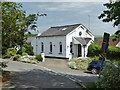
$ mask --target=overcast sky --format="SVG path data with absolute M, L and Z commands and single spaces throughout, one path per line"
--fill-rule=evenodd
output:
M 105 23 L 98 19 L 98 17 L 102 12 L 102 11 L 106 9 L 103 5 L 106 2 L 22 2 L 23 6 L 23 10 L 27 11 L 27 15 L 39 12 L 40 13 L 44 13 L 48 15 L 44 17 L 40 17 L 37 22 L 38 29 L 39 33 L 41 33 L 51 27 L 56 26 L 67 25 L 78 24 L 82 24 L 88 28 L 94 35 L 103 35 L 105 31 L 111 34 L 113 34 L 117 29 L 117 27 L 113 28 L 113 22 L 109 23 Z

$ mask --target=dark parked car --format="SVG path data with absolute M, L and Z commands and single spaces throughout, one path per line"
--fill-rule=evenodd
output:
M 102 60 L 92 60 L 88 65 L 88 66 L 87 70 L 93 72 L 91 73 L 95 74 L 99 73 L 101 66 Z M 106 67 L 113 67 L 117 68 L 119 67 L 110 61 L 104 61 L 103 64 L 103 68 Z

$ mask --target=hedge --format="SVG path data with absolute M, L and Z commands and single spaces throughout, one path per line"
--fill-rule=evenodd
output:
M 100 46 L 96 43 L 92 43 L 88 48 L 88 57 L 90 57 L 99 56 L 101 53 L 101 46 Z M 106 56 L 107 58 L 112 59 L 116 59 L 114 58 L 120 59 L 120 48 L 115 47 L 113 46 L 109 46 L 108 49 Z
M 114 47 L 115 46 L 110 46 L 108 47 L 107 58 L 111 58 L 109 59 L 114 58 L 119 58 L 120 60 L 120 48 Z
M 101 46 L 100 46 L 96 43 L 92 43 L 88 48 L 88 57 L 93 56 L 91 57 L 95 56 L 99 56 L 99 55 L 101 52 Z

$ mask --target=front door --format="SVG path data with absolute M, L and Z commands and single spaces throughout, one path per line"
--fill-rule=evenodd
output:
M 82 56 L 81 51 L 81 44 L 78 44 L 78 57 L 81 57 Z

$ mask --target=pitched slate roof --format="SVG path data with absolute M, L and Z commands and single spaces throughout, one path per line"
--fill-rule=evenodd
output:
M 47 30 L 48 31 L 43 32 L 40 36 L 41 37 L 54 36 L 65 36 L 66 35 L 75 29 L 80 25 L 82 24 L 76 24 L 74 25 L 70 25 L 62 26 L 52 27 Z

